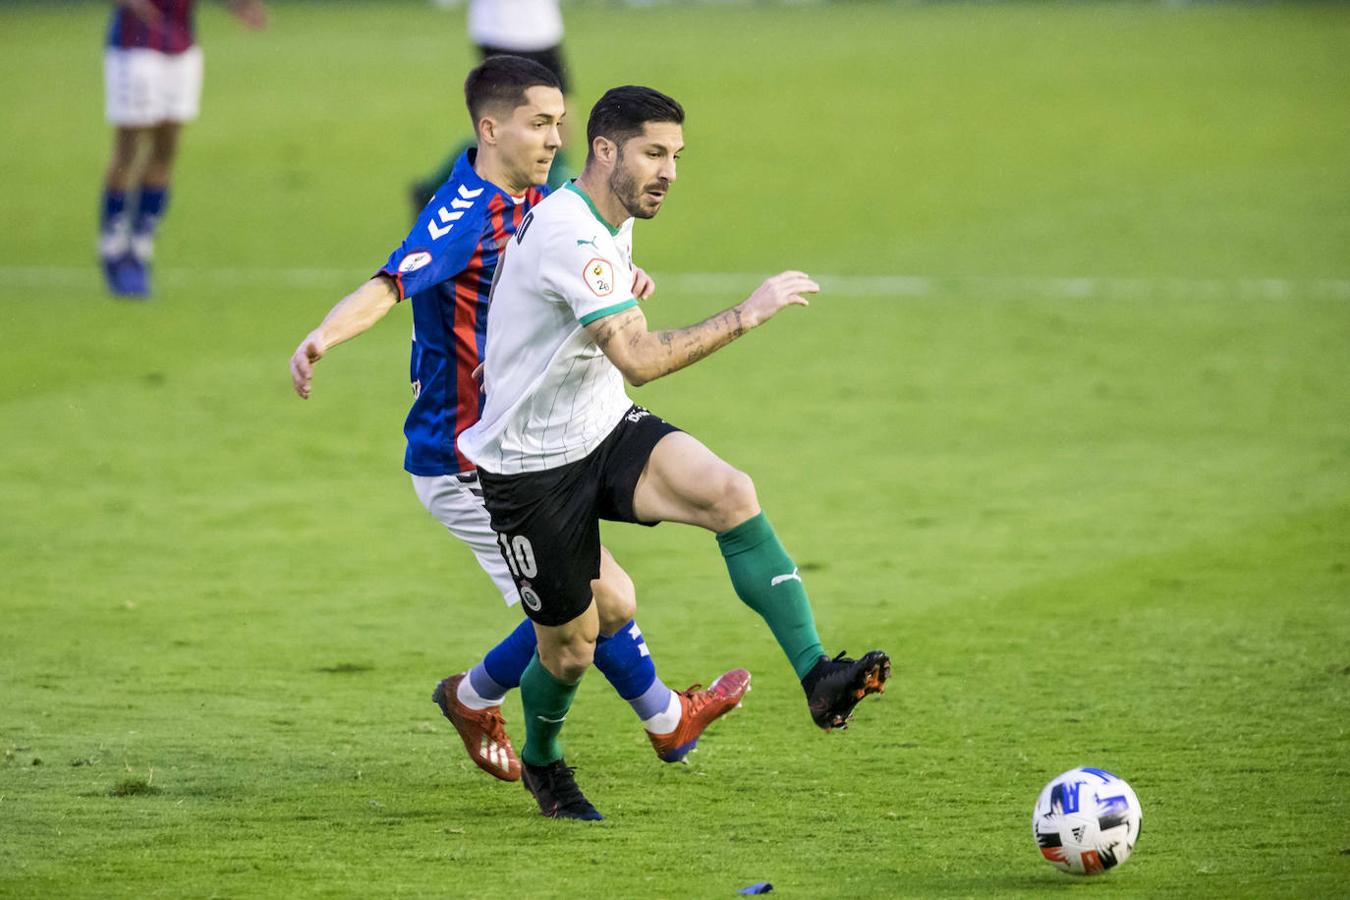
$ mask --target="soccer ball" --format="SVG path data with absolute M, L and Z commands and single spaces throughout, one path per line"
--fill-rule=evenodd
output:
M 1033 815 L 1033 835 L 1044 858 L 1062 871 L 1077 875 L 1096 875 L 1119 865 L 1130 856 L 1139 837 L 1142 821 L 1142 811 L 1136 795 L 1124 780 L 1101 769 L 1085 767 L 1065 772 L 1051 781 L 1038 796 Z

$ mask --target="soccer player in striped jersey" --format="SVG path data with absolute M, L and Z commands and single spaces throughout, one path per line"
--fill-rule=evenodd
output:
M 786 272 L 769 279 L 741 303 L 688 328 L 651 332 L 633 291 L 632 232 L 634 219 L 655 217 L 676 177 L 676 159 L 682 150 L 684 111 L 675 100 L 650 88 L 627 86 L 608 91 L 591 110 L 587 130 L 589 153 L 582 176 L 536 206 L 515 230 L 493 286 L 485 365 L 486 405 L 477 422 L 459 436 L 458 449 L 477 466 L 486 504 L 538 637 L 538 654 L 521 679 L 526 724 L 523 779 L 545 815 L 582 819 L 599 818 L 565 763 L 559 737 L 579 681 L 594 657 L 601 622 L 591 584 L 605 563 L 599 540 L 600 519 L 650 525 L 672 520 L 713 531 L 737 595 L 766 621 L 801 682 L 814 723 L 825 730 L 845 727 L 863 696 L 883 690 L 891 668 L 888 655 L 876 650 L 856 660 L 825 655 L 801 576 L 761 509 L 751 479 L 719 458 L 697 440 L 630 401 L 623 382 L 637 386 L 676 371 L 711 354 L 791 305 L 804 305 L 819 286 L 802 272 Z
M 339 303 L 301 343 L 290 360 L 293 384 L 301 398 L 309 397 L 314 364 L 333 347 L 369 329 L 403 299 L 411 302 L 414 330 L 410 367 L 414 401 L 406 422 L 406 466 L 419 499 L 434 517 L 471 548 L 510 606 L 522 599 L 488 518 L 474 467 L 455 447 L 456 438 L 476 421 L 484 401 L 475 373 L 483 357 L 491 284 L 506 244 L 545 195 L 544 182 L 559 143 L 558 127 L 565 110 L 557 79 L 539 64 L 514 56 L 496 56 L 471 71 L 465 83 L 466 100 L 478 137 L 478 150 L 465 152 L 405 239 L 373 277 Z M 602 549 L 603 560 L 592 585 L 601 619 L 595 659 L 599 668 L 638 715 L 659 757 L 666 762 L 682 761 L 708 724 L 737 705 L 749 686 L 749 673 L 742 668 L 723 674 L 706 691 L 697 685 L 679 693 L 668 688 L 657 675 L 650 652 L 634 619 L 635 600 L 632 582 L 610 554 Z M 520 762 L 505 731 L 500 705 L 508 690 L 516 687 L 535 654 L 535 628 L 527 618 L 472 669 L 440 681 L 432 697 L 459 732 L 474 763 L 503 781 L 520 779 Z M 645 274 L 636 269 L 628 285 L 636 296 L 647 297 L 655 287 Z
M 98 256 L 109 288 L 116 297 L 142 298 L 150 292 L 149 271 L 155 231 L 167 208 L 170 183 L 181 126 L 198 116 L 203 70 L 202 51 L 195 41 L 192 0 L 116 0 L 105 49 L 106 114 L 116 133 L 101 202 Z M 259 0 L 231 0 L 230 7 L 245 25 L 255 29 L 265 26 L 266 10 Z

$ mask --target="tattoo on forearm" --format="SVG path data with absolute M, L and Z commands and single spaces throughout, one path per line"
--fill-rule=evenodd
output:
M 602 352 L 604 351 L 614 336 L 615 331 L 612 319 L 606 319 L 601 322 L 600 326 L 593 336 L 595 342 Z
M 628 311 L 605 318 L 589 326 L 593 341 L 601 352 L 608 353 L 616 338 L 621 338 L 627 350 L 619 355 L 634 363 L 633 375 L 643 382 L 674 372 L 708 356 L 753 328 L 743 317 L 743 311 L 737 306 L 722 311 L 694 325 L 685 328 L 654 331 L 647 331 L 644 316 L 638 311 Z
M 746 330 L 739 307 L 732 307 L 688 328 L 660 331 L 655 335 L 663 352 L 663 374 L 677 370 L 702 359 L 744 334 Z

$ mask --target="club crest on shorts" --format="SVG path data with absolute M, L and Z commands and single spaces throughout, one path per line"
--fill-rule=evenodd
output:
M 615 280 L 613 266 L 609 261 L 597 257 L 589 260 L 583 270 L 583 278 L 590 289 L 599 297 L 604 297 L 613 293 Z
M 531 610 L 536 612 L 540 610 L 542 603 L 540 596 L 536 593 L 528 582 L 522 582 L 519 587 L 519 592 L 523 603 Z

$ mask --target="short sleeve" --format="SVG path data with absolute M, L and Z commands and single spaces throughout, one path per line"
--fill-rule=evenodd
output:
M 484 213 L 489 198 L 483 189 L 469 190 L 463 185 L 447 183 L 423 210 L 406 239 L 390 256 L 379 272 L 394 278 L 401 300 L 455 277 L 466 267 L 479 242 Z
M 637 305 L 632 293 L 633 271 L 611 236 L 601 229 L 599 235 L 590 230 L 584 234 L 565 231 L 560 233 L 555 244 L 544 257 L 542 268 L 545 285 L 554 296 L 566 303 L 582 326 Z

